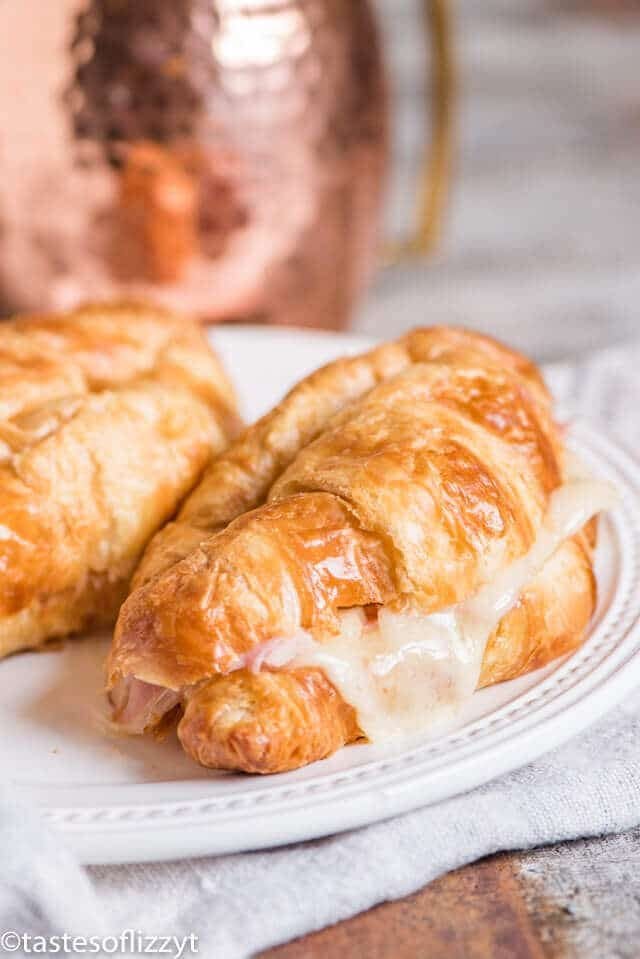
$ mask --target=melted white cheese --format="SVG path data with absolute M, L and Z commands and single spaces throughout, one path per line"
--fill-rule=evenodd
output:
M 476 688 L 487 641 L 503 616 L 514 606 L 525 586 L 533 579 L 562 542 L 579 531 L 592 516 L 615 505 L 616 491 L 608 484 L 576 476 L 552 493 L 546 516 L 533 547 L 470 599 L 431 615 L 381 609 L 377 623 L 369 623 L 361 610 L 346 610 L 342 615 L 341 634 L 319 644 L 302 630 L 294 637 L 271 642 L 252 668 L 267 664 L 274 666 L 319 666 L 357 712 L 360 728 L 372 742 L 411 737 L 450 722 Z

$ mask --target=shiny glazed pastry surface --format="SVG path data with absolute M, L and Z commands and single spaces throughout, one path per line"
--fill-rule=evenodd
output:
M 196 325 L 180 317 L 147 306 L 126 304 L 85 306 L 71 313 L 18 318 L 0 324 L 0 656 L 94 625 L 113 623 L 141 554 L 151 535 L 173 515 L 213 454 L 219 452 L 238 429 L 233 392 L 219 362 Z
M 245 431 L 207 470 L 178 515 L 149 545 L 119 618 L 109 662 L 109 683 L 118 721 L 135 732 L 153 727 L 170 707 L 183 713 L 177 732 L 186 751 L 204 765 L 263 773 L 292 769 L 325 756 L 362 735 L 356 712 L 321 669 L 296 665 L 260 668 L 262 652 L 275 640 L 303 633 L 322 645 L 339 632 L 341 612 L 356 607 L 373 617 L 379 608 L 432 614 L 468 599 L 532 547 L 540 530 L 551 493 L 564 481 L 564 452 L 546 388 L 536 368 L 521 356 L 487 338 L 459 330 L 435 328 L 414 331 L 363 356 L 338 360 L 301 382 L 272 412 Z M 561 544 L 492 633 L 483 656 L 481 686 L 514 677 L 578 646 L 596 602 L 591 556 L 595 531 L 592 524 Z

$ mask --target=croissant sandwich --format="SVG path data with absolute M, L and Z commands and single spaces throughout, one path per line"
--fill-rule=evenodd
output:
M 546 387 L 534 364 L 490 339 L 458 329 L 419 329 L 363 355 L 334 362 L 301 381 L 273 411 L 248 429 L 210 465 L 175 519 L 150 542 L 119 617 L 108 664 L 108 684 L 116 722 L 131 733 L 149 731 L 179 717 L 178 736 L 187 753 L 207 767 L 266 773 L 295 769 L 360 738 L 381 743 L 416 734 L 451 718 L 475 688 L 513 678 L 579 646 L 594 608 L 596 590 L 592 565 L 596 514 L 612 504 L 610 488 L 583 475 L 565 452 Z
M 87 306 L 69 314 L 20 318 L 0 324 L 0 656 L 94 625 L 113 623 L 146 542 L 171 517 L 194 484 L 213 453 L 218 453 L 238 429 L 233 392 L 219 363 L 196 326 L 181 318 L 145 306 L 119 305 Z

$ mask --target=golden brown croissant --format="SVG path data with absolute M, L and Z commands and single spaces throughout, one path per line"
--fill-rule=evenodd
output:
M 114 623 L 132 573 L 149 538 L 174 513 L 181 499 L 193 486 L 212 453 L 219 452 L 238 428 L 233 392 L 219 362 L 194 323 L 145 305 L 89 305 L 69 314 L 19 318 L 0 324 L 0 656 L 97 624 Z
M 521 356 L 484 337 L 458 330 L 433 328 L 413 332 L 366 355 L 332 363 L 299 384 L 275 410 L 253 426 L 212 463 L 175 520 L 151 541 L 120 615 L 109 660 L 109 686 L 119 722 L 134 732 L 151 728 L 174 706 L 183 711 L 178 730 L 184 748 L 203 765 L 265 773 L 297 768 L 365 735 L 375 740 L 423 726 L 431 714 L 447 716 L 473 688 L 517 676 L 575 648 L 582 639 L 595 603 L 592 551 L 595 530 L 590 518 L 608 503 L 607 492 L 589 481 L 568 476 L 560 433 L 553 420 L 549 395 L 536 368 Z

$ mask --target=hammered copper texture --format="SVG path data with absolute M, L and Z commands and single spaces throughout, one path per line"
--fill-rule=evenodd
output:
M 213 320 L 241 319 L 333 327 L 343 326 L 374 265 L 387 150 L 385 84 L 373 14 L 366 0 L 123 0 L 87 0 L 81 5 L 65 0 L 58 11 L 42 11 L 40 0 L 24 0 L 23 14 L 13 30 L 28 29 L 37 15 L 40 24 L 33 79 L 46 124 L 36 115 L 19 117 L 23 129 L 33 123 L 31 153 L 24 138 L 25 163 L 0 161 L 5 186 L 0 189 L 0 295 L 15 308 L 65 307 L 91 296 L 142 294 Z

